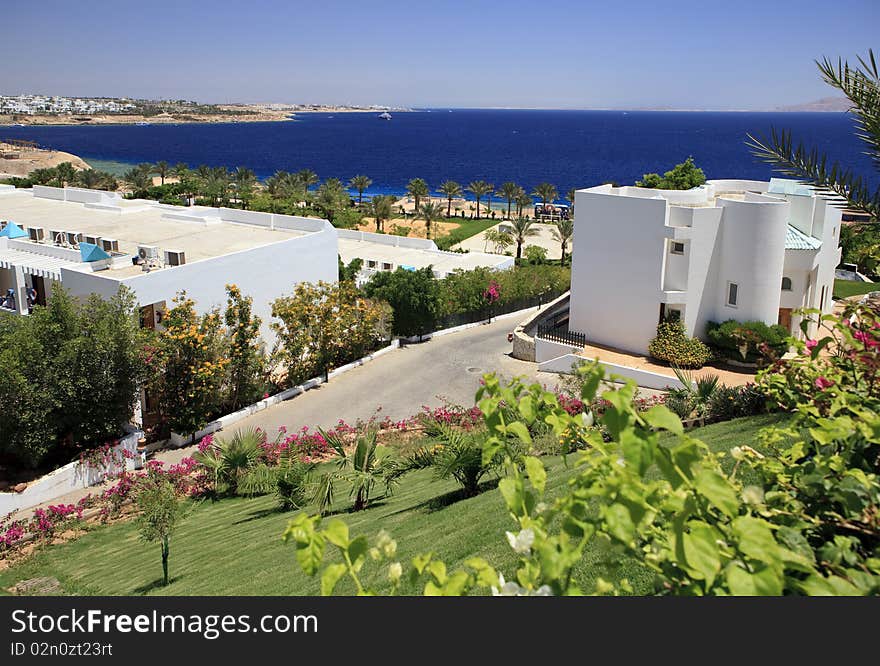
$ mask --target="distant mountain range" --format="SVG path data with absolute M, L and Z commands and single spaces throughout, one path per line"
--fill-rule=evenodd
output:
M 785 112 L 843 112 L 848 111 L 851 106 L 850 101 L 843 97 L 826 97 L 814 101 L 795 105 L 778 107 L 773 110 Z

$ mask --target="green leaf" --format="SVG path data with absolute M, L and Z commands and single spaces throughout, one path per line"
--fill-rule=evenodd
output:
M 769 526 L 765 521 L 749 516 L 742 516 L 735 519 L 732 523 L 733 533 L 738 539 L 737 546 L 740 551 L 749 557 L 762 562 L 776 564 L 780 563 L 779 547 Z
M 483 558 L 474 557 L 465 561 L 464 564 L 476 572 L 476 584 L 485 587 L 499 587 L 499 578 L 495 569 L 487 562 Z
M 737 514 L 740 504 L 736 491 L 728 480 L 716 472 L 705 469 L 700 469 L 694 479 L 694 484 L 697 490 L 714 506 L 731 518 Z
M 338 582 L 346 572 L 346 565 L 341 563 L 336 563 L 328 566 L 324 571 L 321 577 L 321 596 L 331 596 Z
M 525 424 L 519 421 L 514 421 L 506 426 L 507 432 L 517 436 L 523 443 L 531 445 L 532 443 L 532 438 Z
M 325 538 L 332 544 L 342 549 L 346 549 L 349 544 L 349 530 L 347 525 L 342 520 L 334 519 L 328 522 L 323 532 Z
M 367 538 L 362 535 L 357 537 L 349 543 L 347 550 L 349 558 L 353 565 L 360 565 L 367 552 L 369 547 Z
M 518 410 L 521 415 L 526 421 L 528 423 L 533 423 L 536 417 L 536 411 L 533 399 L 529 396 L 525 396 L 519 401 Z
M 428 553 L 426 554 L 421 554 L 416 556 L 412 559 L 412 563 L 415 570 L 419 575 L 421 575 L 432 558 L 434 553 Z
M 666 407 L 662 405 L 656 405 L 640 415 L 653 428 L 666 430 L 682 436 L 684 431 L 681 421 L 678 416 Z
M 627 545 L 631 544 L 634 538 L 635 532 L 635 527 L 632 521 L 628 508 L 622 504 L 616 503 L 608 506 L 603 509 L 603 513 L 608 530 L 611 535 L 620 541 Z
M 631 429 L 626 429 L 620 435 L 620 440 L 623 452 L 624 459 L 631 468 L 637 471 L 640 476 L 643 476 L 653 461 L 653 448 L 650 441 L 644 437 L 640 436 Z
M 699 521 L 691 521 L 688 525 L 690 531 L 682 534 L 683 551 L 686 559 L 685 568 L 696 578 L 705 580 L 707 589 L 711 586 L 721 567 L 721 559 L 718 543 L 720 535 L 716 529 L 706 523 Z
M 539 493 L 543 494 L 547 477 L 547 472 L 542 462 L 536 457 L 532 456 L 528 456 L 524 458 L 526 470 L 529 480 L 532 485 Z
M 764 566 L 751 573 L 736 564 L 731 564 L 726 571 L 726 580 L 731 593 L 738 596 L 777 596 L 782 594 L 783 584 L 781 573 L 773 568 Z
M 435 579 L 440 585 L 445 584 L 447 577 L 447 571 L 445 563 L 439 560 L 434 560 L 427 564 L 426 569 Z
M 504 477 L 499 483 L 499 489 L 507 505 L 508 509 L 517 516 L 522 509 L 523 501 L 522 484 L 522 480 L 509 477 Z
M 296 557 L 301 567 L 306 574 L 311 576 L 317 573 L 322 562 L 323 558 L 325 543 L 324 539 L 318 534 L 313 533 L 310 539 L 297 542 Z

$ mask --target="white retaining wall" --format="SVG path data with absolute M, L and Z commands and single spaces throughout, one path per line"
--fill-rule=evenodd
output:
M 607 374 L 634 380 L 638 386 L 652 389 L 663 390 L 670 388 L 681 388 L 685 386 L 676 378 L 657 373 L 603 361 L 598 362 L 604 368 Z M 596 360 L 570 353 L 539 363 L 539 371 L 571 374 L 573 364 L 589 363 Z
M 0 492 L 0 518 L 16 510 L 27 509 L 53 500 L 73 491 L 99 484 L 109 477 L 125 470 L 141 469 L 142 461 L 137 451 L 137 443 L 143 435 L 143 431 L 135 430 L 124 437 L 114 449 L 118 452 L 125 450 L 135 457 L 125 458 L 122 466 L 97 469 L 82 465 L 76 460 L 48 474 L 31 484 L 22 493 Z

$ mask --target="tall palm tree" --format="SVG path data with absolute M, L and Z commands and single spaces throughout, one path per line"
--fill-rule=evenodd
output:
M 151 170 L 151 165 L 145 164 L 140 164 L 127 171 L 123 176 L 123 180 L 127 182 L 136 191 L 141 191 L 145 190 L 152 185 Z
M 314 202 L 325 214 L 328 220 L 332 223 L 336 211 L 345 207 L 349 200 L 348 194 L 343 184 L 339 179 L 334 178 L 330 178 L 323 182 L 319 187 L 316 193 Z
M 451 209 L 452 199 L 462 196 L 462 188 L 460 184 L 454 181 L 446 180 L 440 187 L 438 191 L 444 195 L 447 199 L 447 218 L 451 217 Z
M 76 177 L 77 171 L 70 162 L 64 162 L 55 166 L 55 171 L 61 187 L 72 183 Z
M 421 199 L 429 195 L 429 189 L 425 180 L 421 178 L 413 178 L 407 185 L 407 192 L 414 200 L 415 207 L 414 208 L 417 215 L 419 211 Z
M 486 194 L 487 199 L 486 212 L 487 216 L 491 215 L 492 196 L 495 194 L 495 187 L 493 183 L 487 183 L 489 189 Z
M 516 259 L 520 259 L 522 255 L 522 248 L 527 238 L 532 237 L 538 234 L 538 230 L 533 226 L 535 222 L 519 216 L 512 221 L 512 236 L 517 246 Z
M 238 167 L 233 175 L 233 183 L 237 197 L 242 205 L 243 209 L 248 210 L 249 202 L 253 199 L 254 193 L 254 188 L 256 184 L 256 177 L 254 173 L 251 169 L 243 167 Z
M 164 186 L 166 176 L 170 173 L 170 166 L 167 161 L 162 160 L 156 163 L 153 167 L 153 172 L 160 177 L 160 184 Z
M 476 198 L 476 219 L 480 219 L 480 204 L 482 197 L 494 189 L 488 182 L 481 180 L 470 182 L 467 188 Z
M 493 244 L 494 249 L 496 254 L 502 254 L 514 241 L 512 236 L 508 232 L 503 232 L 496 228 L 492 228 L 484 232 L 484 251 L 486 251 L 489 243 Z
M 570 218 L 557 220 L 555 226 L 552 230 L 552 237 L 561 244 L 561 265 L 565 265 L 566 249 L 573 236 L 573 219 L 569 217 Z
M 182 162 L 179 162 L 173 166 L 170 172 L 172 176 L 176 177 L 179 181 L 183 181 L 187 177 L 190 175 L 190 170 L 187 164 Z
M 317 184 L 319 181 L 318 175 L 313 171 L 307 168 L 297 171 L 295 175 L 296 180 L 301 184 L 306 193 L 308 193 L 310 187 Z
M 442 205 L 434 202 L 429 201 L 422 205 L 418 214 L 426 223 L 426 238 L 431 239 L 431 226 L 432 222 L 438 219 L 442 216 Z
M 566 198 L 569 204 L 570 208 L 570 216 L 574 216 L 575 204 L 576 192 L 575 188 L 571 188 L 567 193 Z
M 775 166 L 777 170 L 845 200 L 847 208 L 868 214 L 874 222 L 880 221 L 880 186 L 872 187 L 868 179 L 857 175 L 837 162 L 827 167 L 827 158 L 815 149 L 809 151 L 802 142 L 795 148 L 791 132 L 771 130 L 771 138 L 762 140 L 749 135 L 748 145 L 756 156 Z M 880 72 L 873 51 L 869 50 L 866 58 L 858 57 L 858 65 L 852 66 L 840 59 L 835 63 L 828 59 L 816 63 L 824 82 L 842 92 L 852 105 L 849 112 L 854 118 L 858 137 L 868 146 L 864 152 L 880 170 Z
M 266 189 L 270 197 L 271 203 L 271 213 L 276 211 L 275 205 L 277 200 L 283 197 L 284 189 L 284 185 L 290 174 L 282 170 L 278 170 L 273 175 L 266 179 L 265 183 Z
M 380 232 L 384 231 L 384 222 L 391 217 L 393 208 L 394 197 L 389 195 L 382 195 L 371 198 L 370 206 L 370 214 L 375 218 L 376 232 Z
M 550 183 L 544 182 L 536 186 L 533 192 L 533 195 L 539 197 L 542 201 L 542 205 L 547 205 L 548 202 L 552 203 L 557 198 L 558 194 L 556 187 Z
M 511 207 L 518 195 L 518 193 L 521 188 L 515 183 L 511 181 L 507 181 L 501 185 L 497 193 L 507 201 L 507 213 L 506 218 L 511 219 Z
M 355 175 L 349 182 L 349 186 L 358 192 L 358 205 L 361 205 L 363 200 L 363 193 L 369 188 L 373 181 L 367 175 Z
M 523 217 L 524 208 L 528 206 L 532 206 L 534 202 L 530 195 L 521 187 L 519 187 L 515 201 L 517 208 L 517 213 L 516 217 Z

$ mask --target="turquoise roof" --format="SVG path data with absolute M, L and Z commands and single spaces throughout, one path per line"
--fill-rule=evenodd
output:
M 83 262 L 92 262 L 108 259 L 112 256 L 96 245 L 88 243 L 82 242 L 78 244 L 81 256 Z
M 814 194 L 813 189 L 809 186 L 794 180 L 777 178 L 771 178 L 768 187 L 768 194 L 783 194 L 807 196 L 811 196 Z
M 816 250 L 820 249 L 822 244 L 820 240 L 805 234 L 793 226 L 789 224 L 787 228 L 785 246 L 785 250 Z
M 27 237 L 30 235 L 15 223 L 10 220 L 7 225 L 0 233 L 0 237 L 6 237 L 11 239 Z

